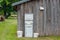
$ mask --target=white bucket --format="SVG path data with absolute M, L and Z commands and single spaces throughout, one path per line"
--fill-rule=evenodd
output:
M 17 31 L 17 34 L 18 38 L 22 37 L 23 35 L 23 31 Z
M 39 33 L 34 33 L 34 37 L 38 37 L 39 35 Z

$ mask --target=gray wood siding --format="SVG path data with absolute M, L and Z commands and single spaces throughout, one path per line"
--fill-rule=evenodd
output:
M 60 12 L 58 12 L 59 10 L 57 9 L 60 9 L 59 6 L 59 0 L 46 0 L 43 2 L 44 4 L 44 8 L 45 7 L 47 8 L 43 11 L 46 11 L 44 13 L 45 17 L 44 15 L 45 19 L 44 17 L 45 23 L 44 22 L 45 25 L 44 26 L 45 34 L 48 35 L 60 35 L 60 33 L 58 34 L 58 30 L 60 30 L 58 27 L 60 26 L 57 24 L 60 24 L 59 21 L 58 21 L 60 17 L 58 18 L 58 14 L 60 14 Z M 45 2 L 46 3 L 44 3 L 44 2 Z
M 60 7 L 59 3 L 60 5 L 60 0 L 37 0 L 33 1 L 27 2 L 17 6 L 18 9 L 19 7 L 18 14 L 18 30 L 24 30 L 24 17 L 25 13 L 33 13 L 34 17 L 34 26 L 33 27 L 34 33 L 37 33 L 38 32 L 40 36 L 51 35 L 60 35 Z M 44 7 L 44 11 L 40 11 L 40 6 L 43 6 Z

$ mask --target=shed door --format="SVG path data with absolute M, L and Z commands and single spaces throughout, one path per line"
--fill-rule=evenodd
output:
M 33 14 L 25 14 L 25 37 L 33 37 Z

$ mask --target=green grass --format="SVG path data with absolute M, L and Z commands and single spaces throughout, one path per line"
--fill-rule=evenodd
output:
M 0 40 L 16 40 L 16 31 L 17 23 L 16 19 L 7 19 L 3 22 L 0 22 Z
M 17 38 L 16 34 L 17 26 L 17 19 L 11 18 L 10 19 L 6 19 L 4 22 L 0 22 L 0 40 L 60 40 L 60 36 L 49 36 L 45 37 L 33 38 Z
M 20 38 L 17 40 L 60 40 L 60 36 L 45 36 L 47 37 L 43 37 L 33 38 Z

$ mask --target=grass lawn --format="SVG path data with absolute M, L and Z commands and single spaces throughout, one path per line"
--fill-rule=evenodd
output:
M 4 22 L 0 22 L 0 40 L 16 40 L 17 39 L 16 36 L 16 31 L 17 23 L 16 19 L 12 19 L 14 18 L 10 19 L 6 19 Z
M 13 18 L 9 19 L 7 19 L 3 22 L 0 22 L 0 40 L 60 40 L 60 36 L 55 36 L 45 37 L 33 38 L 17 38 L 16 34 L 17 24 L 17 20 Z

